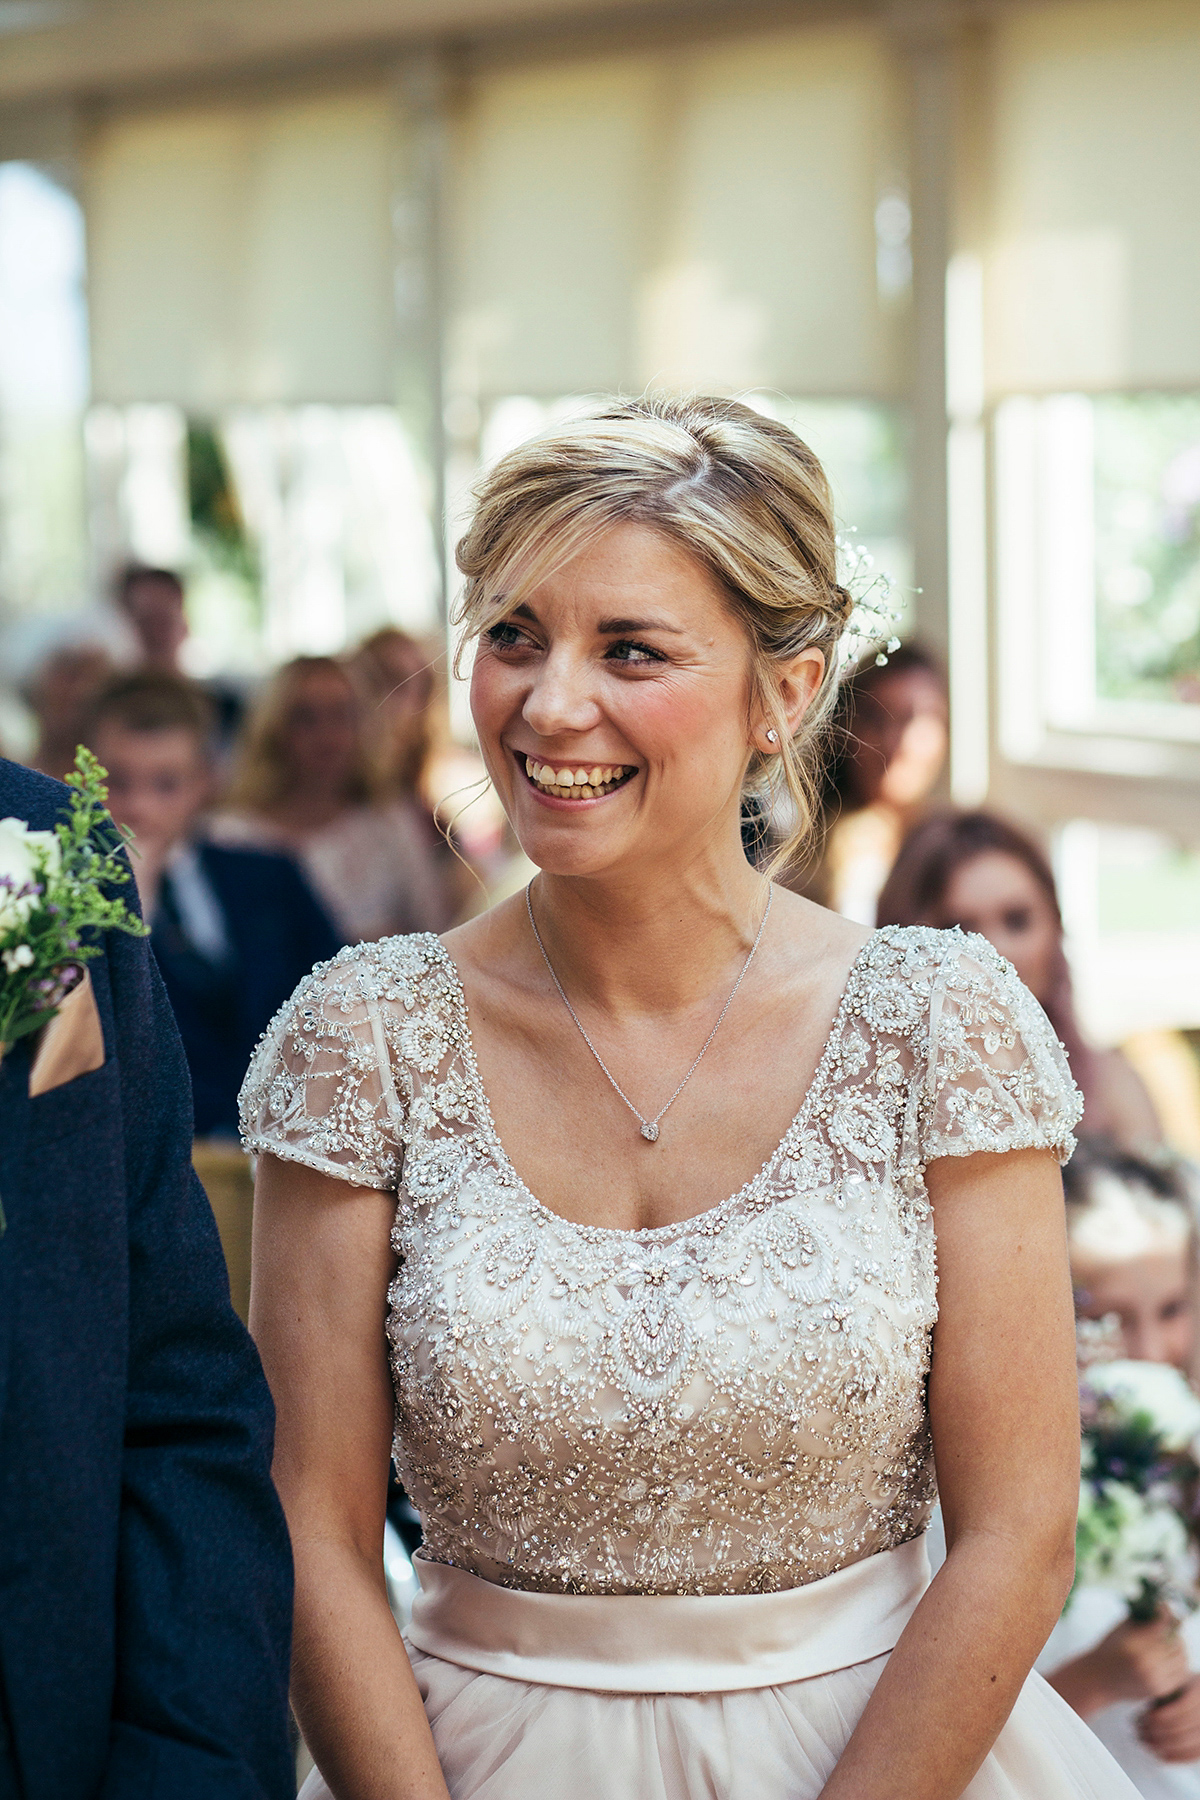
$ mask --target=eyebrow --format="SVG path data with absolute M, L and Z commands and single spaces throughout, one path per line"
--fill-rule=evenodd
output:
M 597 629 L 601 635 L 622 635 L 641 632 L 663 632 L 675 635 L 683 635 L 683 628 L 669 624 L 661 619 L 610 618 L 599 621 Z
M 627 617 L 601 619 L 596 628 L 600 635 L 618 636 L 642 632 L 662 632 L 674 635 L 685 635 L 684 628 L 670 624 L 663 620 L 651 618 L 639 619 Z M 535 611 L 527 604 L 521 603 L 507 617 L 525 619 L 537 624 L 541 623 Z

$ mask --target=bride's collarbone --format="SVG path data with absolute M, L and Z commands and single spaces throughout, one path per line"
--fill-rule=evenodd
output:
M 523 1055 L 483 1049 L 479 1058 L 481 1079 L 500 1149 L 528 1191 L 551 1212 L 583 1225 L 634 1231 L 660 1228 L 712 1210 L 753 1178 L 780 1143 L 804 1101 L 809 1067 L 821 1054 L 782 1057 L 736 1031 L 722 1047 L 718 1038 L 676 1100 L 658 1120 L 657 1138 L 643 1136 L 642 1120 L 654 1120 L 689 1066 L 696 1049 L 641 1049 L 635 1057 L 615 1053 L 609 1067 L 637 1109 L 637 1116 L 615 1092 L 581 1040 L 574 1041 L 549 1017 L 537 1048 Z
M 558 996 L 505 977 L 503 967 L 470 959 L 463 992 L 467 1031 L 485 1114 L 489 1114 L 499 1156 L 540 1205 L 579 1224 L 626 1230 L 657 1229 L 710 1211 L 749 1183 L 772 1157 L 805 1104 L 834 1039 L 867 933 L 824 914 L 820 942 L 808 937 L 803 960 L 776 949 L 759 961 L 719 1032 L 692 1067 L 720 1006 L 705 1007 L 674 1023 L 649 1013 L 621 1024 L 583 1015 L 595 1048 L 591 1050 Z

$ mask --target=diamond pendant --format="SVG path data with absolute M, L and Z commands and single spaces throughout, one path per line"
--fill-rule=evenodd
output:
M 657 1141 L 659 1134 L 659 1128 L 657 1123 L 650 1121 L 642 1122 L 641 1129 L 641 1136 L 646 1140 L 650 1142 Z

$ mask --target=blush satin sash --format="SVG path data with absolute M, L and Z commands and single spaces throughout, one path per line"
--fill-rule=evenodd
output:
M 619 1693 L 719 1693 L 784 1685 L 867 1661 L 893 1649 L 930 1580 L 924 1537 L 872 1556 L 803 1587 L 764 1594 L 583 1596 L 520 1591 L 502 1587 L 463 1570 L 415 1556 L 420 1588 L 405 1637 L 412 1648 L 466 1668 L 534 1684 Z

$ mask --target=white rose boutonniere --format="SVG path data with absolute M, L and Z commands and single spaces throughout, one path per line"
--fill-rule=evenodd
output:
M 112 930 L 147 936 L 147 929 L 114 890 L 131 879 L 123 853 L 124 840 L 105 809 L 104 770 L 83 746 L 67 784 L 74 789 L 64 817 L 53 831 L 34 830 L 17 818 L 0 819 L 0 1060 L 17 1040 L 43 1026 L 82 978 L 84 964 L 102 952 L 101 933 Z

